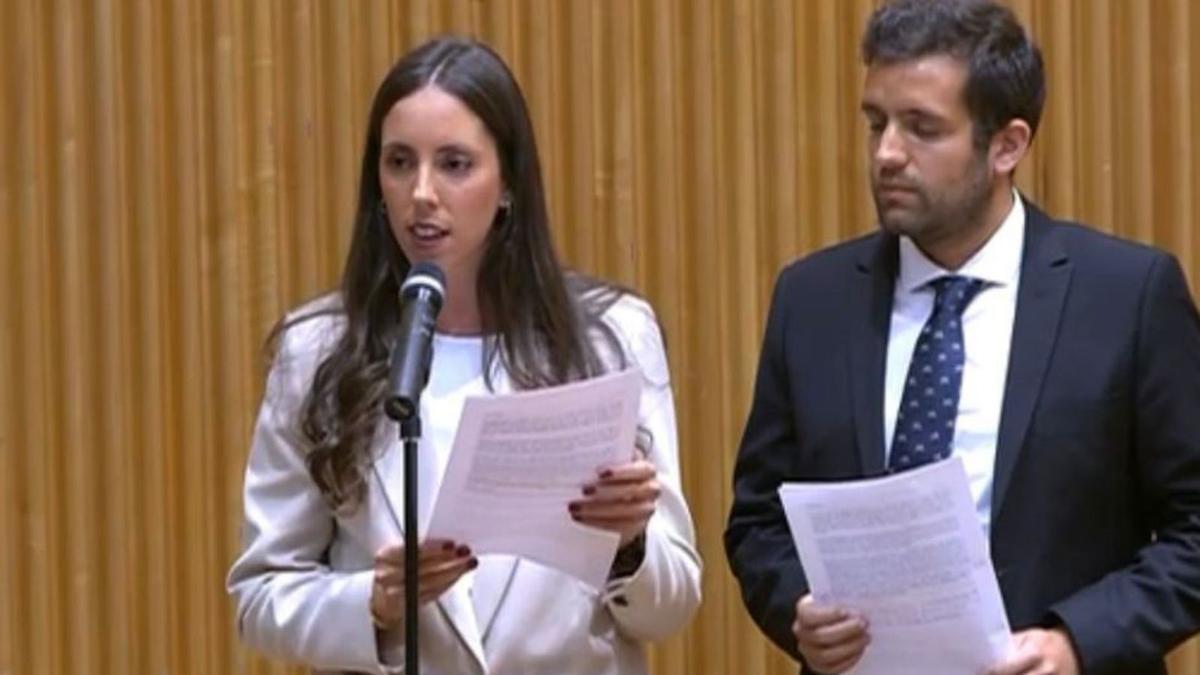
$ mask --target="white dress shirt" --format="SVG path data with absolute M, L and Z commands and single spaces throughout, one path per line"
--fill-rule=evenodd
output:
M 945 270 L 932 261 L 907 237 L 901 237 L 899 248 L 899 273 L 895 287 L 888 345 L 884 403 L 885 461 L 890 454 L 898 410 L 901 403 L 906 376 L 919 333 L 933 311 L 935 293 L 929 282 L 941 276 L 953 274 L 984 280 L 984 286 L 963 312 L 962 323 L 966 353 L 952 453 L 964 460 L 972 495 L 985 536 L 989 533 L 994 465 L 998 432 L 1009 360 L 1023 247 L 1026 214 L 1019 196 L 1014 190 L 1012 207 L 999 228 L 978 252 L 956 271 Z

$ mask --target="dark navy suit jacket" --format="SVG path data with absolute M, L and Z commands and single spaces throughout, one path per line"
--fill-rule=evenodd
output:
M 1085 673 L 1143 675 L 1165 673 L 1163 654 L 1200 628 L 1200 320 L 1178 262 L 1168 254 L 1050 218 L 1027 202 L 1027 225 L 1009 368 L 1004 394 L 993 479 L 991 553 L 1012 629 L 1063 624 L 1070 634 Z M 844 480 L 879 475 L 884 472 L 883 399 L 886 354 L 899 246 L 895 236 L 877 233 L 817 253 L 785 268 L 778 278 L 768 319 L 753 399 L 734 473 L 734 499 L 725 536 L 726 551 L 751 615 L 772 641 L 799 659 L 792 630 L 795 603 L 808 589 L 775 491 L 782 481 Z

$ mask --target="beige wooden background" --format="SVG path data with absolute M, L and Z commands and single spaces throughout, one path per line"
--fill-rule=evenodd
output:
M 238 647 L 222 578 L 237 549 L 242 467 L 264 367 L 260 341 L 283 309 L 333 284 L 345 250 L 368 100 L 392 59 L 426 36 L 451 29 L 483 36 L 508 58 L 526 89 L 536 120 L 559 244 L 572 265 L 635 285 L 654 301 L 666 329 L 679 402 L 685 482 L 707 562 L 704 608 L 687 631 L 654 651 L 655 673 L 794 673 L 745 618 L 720 546 L 734 452 L 747 404 L 770 283 L 785 260 L 873 227 L 866 191 L 857 38 L 873 0 L 537 0 L 420 2 L 347 0 L 0 0 L 0 667 L 0 673 L 284 673 Z M 1051 210 L 1173 251 L 1200 282 L 1200 236 L 1195 235 L 1200 166 L 1200 6 L 1188 0 L 1019 0 L 1015 4 L 1045 48 L 1051 84 L 1046 122 L 1020 175 L 1023 188 Z M 1200 648 L 1186 647 L 1173 657 L 1176 674 L 1200 674 Z

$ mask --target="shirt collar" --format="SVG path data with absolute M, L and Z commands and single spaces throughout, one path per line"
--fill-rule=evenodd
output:
M 989 286 L 1003 286 L 1016 283 L 1019 276 L 1025 229 L 1026 211 L 1018 192 L 1013 189 L 1013 205 L 997 230 L 979 250 L 957 271 L 950 272 L 929 259 L 907 235 L 900 238 L 899 252 L 900 260 L 898 280 L 899 288 L 906 292 L 914 292 L 938 277 L 954 274 L 979 279 Z

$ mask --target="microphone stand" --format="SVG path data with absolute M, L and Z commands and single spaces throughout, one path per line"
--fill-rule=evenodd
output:
M 402 442 L 404 455 L 404 538 L 405 558 L 404 562 L 405 576 L 404 581 L 405 595 L 405 675 L 419 675 L 418 618 L 418 559 L 418 520 L 417 509 L 418 443 L 421 433 L 419 409 L 414 409 L 411 414 L 400 421 L 400 438 Z
M 385 406 L 386 414 L 399 424 L 399 434 L 404 455 L 403 468 L 404 503 L 403 508 L 404 545 L 405 637 L 405 675 L 419 675 L 419 634 L 418 625 L 419 595 L 418 490 L 418 454 L 421 425 L 419 407 L 414 400 L 411 405 L 398 404 L 390 400 Z
M 418 612 L 419 608 L 418 477 L 418 451 L 421 428 L 419 399 L 422 390 L 428 381 L 432 362 L 432 341 L 436 316 L 442 305 L 445 280 L 443 271 L 434 263 L 422 262 L 413 266 L 399 286 L 401 312 L 398 338 L 391 357 L 389 383 L 393 395 L 384 400 L 384 412 L 399 424 L 399 434 L 404 455 L 404 491 L 403 526 L 404 530 L 405 656 L 405 675 L 419 675 L 419 647 Z M 393 272 L 399 271 L 393 259 Z

